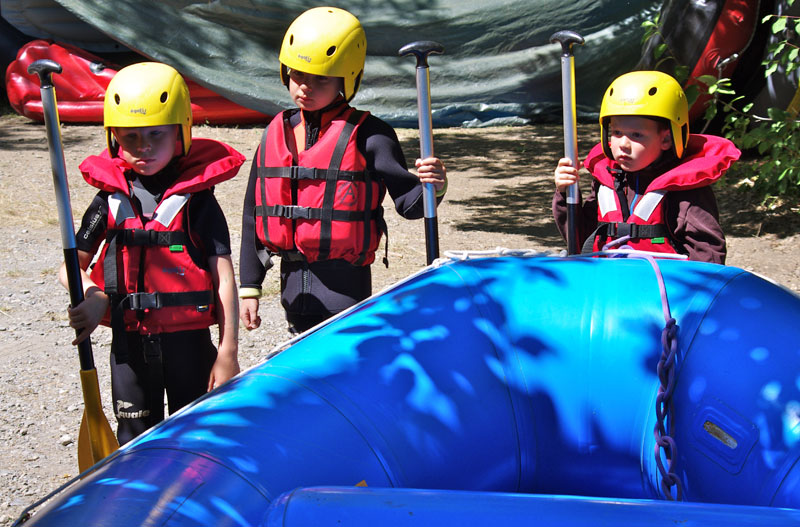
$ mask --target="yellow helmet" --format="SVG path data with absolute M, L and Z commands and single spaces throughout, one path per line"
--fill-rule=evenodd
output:
M 663 118 L 670 122 L 674 150 L 678 158 L 682 156 L 689 139 L 688 106 L 686 95 L 678 82 L 670 75 L 657 71 L 635 71 L 623 75 L 615 79 L 608 88 L 601 103 L 600 120 L 602 143 L 605 155 L 609 158 L 613 158 L 608 145 L 608 121 L 611 116 L 638 116 Z
M 109 153 L 113 157 L 117 154 L 111 131 L 111 127 L 141 127 L 174 124 L 180 125 L 183 153 L 187 154 L 191 145 L 192 110 L 188 88 L 182 76 L 173 68 L 165 64 L 152 62 L 142 62 L 125 67 L 118 72 L 109 83 L 104 100 L 104 125 Z
M 343 79 L 345 100 L 350 101 L 358 90 L 363 73 L 366 54 L 366 38 L 365 33 L 358 19 L 346 10 L 332 7 L 320 7 L 307 10 L 294 20 L 285 33 L 279 56 L 281 81 L 288 86 L 288 68 L 314 75 L 338 77 Z

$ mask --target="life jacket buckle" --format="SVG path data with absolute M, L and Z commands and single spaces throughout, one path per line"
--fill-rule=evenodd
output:
M 292 209 L 290 217 L 293 219 L 311 219 L 311 213 L 310 215 L 311 208 L 303 206 L 291 206 Z
M 608 225 L 608 235 L 612 237 L 619 238 L 626 236 L 630 236 L 631 239 L 636 239 L 640 237 L 640 225 L 628 223 L 613 223 Z
M 131 293 L 127 295 L 125 301 L 128 305 L 128 309 L 135 310 L 158 309 L 162 307 L 157 293 L 136 292 L 138 293 Z

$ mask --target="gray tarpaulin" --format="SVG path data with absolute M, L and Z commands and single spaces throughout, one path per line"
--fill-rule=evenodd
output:
M 429 58 L 434 125 L 477 125 L 549 120 L 561 121 L 560 47 L 548 43 L 553 32 L 566 29 L 576 31 L 587 40 L 584 46 L 575 46 L 578 112 L 585 118 L 598 111 L 603 91 L 614 77 L 635 67 L 641 55 L 642 20 L 654 18 L 662 2 L 650 0 L 575 0 L 564 2 L 549 0 L 501 0 L 485 1 L 451 0 L 428 1 L 410 0 L 378 1 L 365 0 L 332 4 L 350 10 L 364 25 L 368 42 L 368 54 L 362 88 L 352 103 L 397 125 L 416 126 L 415 60 L 396 56 L 399 47 L 416 40 L 434 40 L 445 46 L 446 54 Z M 277 55 L 284 31 L 298 14 L 320 3 L 259 0 L 190 1 L 186 0 L 57 0 L 63 7 L 121 44 L 153 59 L 173 65 L 185 75 L 244 106 L 272 114 L 291 105 L 285 88 L 279 83 Z

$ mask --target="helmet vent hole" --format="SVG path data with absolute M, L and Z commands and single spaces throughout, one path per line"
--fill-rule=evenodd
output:
M 290 34 L 289 41 L 289 45 L 293 45 L 293 42 L 294 38 L 293 33 L 291 36 Z
M 613 96 L 614 92 L 614 88 L 612 87 L 609 91 L 609 96 Z
M 336 46 L 332 46 L 330 47 L 329 47 L 326 53 L 329 57 L 334 55 L 336 51 Z
M 161 103 L 165 103 L 167 101 L 168 97 L 168 93 L 165 91 L 161 93 L 160 99 Z
M 648 92 L 648 93 L 650 96 L 654 96 L 657 92 L 658 91 L 657 87 L 654 86 L 653 88 L 652 86 Z
M 114 94 L 114 100 L 117 105 L 121 104 L 120 103 L 120 99 L 119 94 Z

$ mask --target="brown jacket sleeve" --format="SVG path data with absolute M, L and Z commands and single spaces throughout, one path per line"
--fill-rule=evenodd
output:
M 690 260 L 724 264 L 726 257 L 726 244 L 725 237 L 719 222 L 719 216 L 717 203 L 712 187 L 708 186 L 685 191 L 674 191 L 667 194 L 667 220 L 668 226 L 678 247 L 678 251 L 688 255 Z

